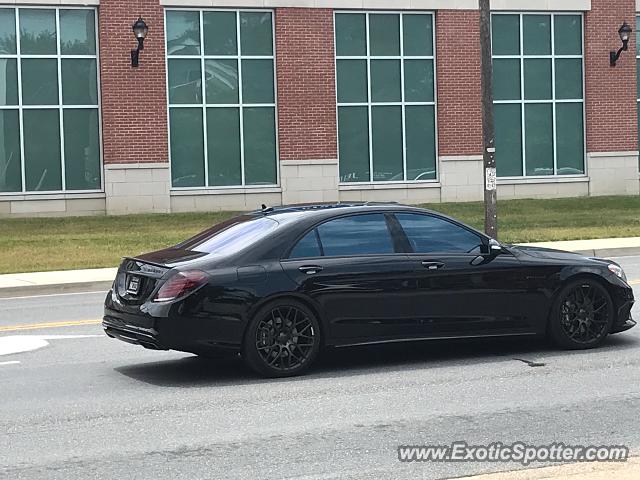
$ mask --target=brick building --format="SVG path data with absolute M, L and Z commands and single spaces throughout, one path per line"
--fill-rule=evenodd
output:
M 0 215 L 64 215 L 252 209 L 261 204 L 391 200 L 409 203 L 481 200 L 482 191 L 479 17 L 476 0 L 49 0 L 0 2 Z M 609 52 L 620 47 L 618 30 L 625 20 L 635 28 L 640 5 L 631 0 L 492 0 L 498 193 L 500 199 L 625 194 L 639 194 L 636 44 L 635 34 L 615 67 L 610 66 Z M 130 54 L 136 43 L 130 27 L 140 15 L 150 27 L 138 68 L 132 68 Z

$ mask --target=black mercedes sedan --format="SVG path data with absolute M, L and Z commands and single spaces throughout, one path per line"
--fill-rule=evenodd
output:
M 325 204 L 264 209 L 223 222 L 176 246 L 124 260 L 105 302 L 103 326 L 108 336 L 151 349 L 185 351 L 205 356 L 240 352 L 248 366 L 263 376 L 284 377 L 306 372 L 323 348 L 378 343 L 460 338 L 547 335 L 561 348 L 581 349 L 599 346 L 608 334 L 625 331 L 635 325 L 630 313 L 635 298 L 620 266 L 614 262 L 561 251 L 502 244 L 453 219 L 432 211 L 394 204 Z

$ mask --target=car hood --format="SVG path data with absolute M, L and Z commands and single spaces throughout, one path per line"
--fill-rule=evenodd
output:
M 509 248 L 518 252 L 534 258 L 556 260 L 565 260 L 570 261 L 583 260 L 599 262 L 610 263 L 606 260 L 588 257 L 578 253 L 540 247 L 517 245 L 511 245 Z

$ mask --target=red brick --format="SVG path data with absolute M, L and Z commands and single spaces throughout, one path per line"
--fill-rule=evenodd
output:
M 275 10 L 276 59 L 278 94 L 279 138 L 280 159 L 285 160 L 326 159 L 337 159 L 336 103 L 333 28 L 333 11 L 329 9 L 279 8 Z
M 628 51 L 623 53 L 615 68 L 609 65 L 609 52 L 618 49 L 621 45 L 618 30 L 625 19 L 635 29 L 635 16 L 636 4 L 634 0 L 592 0 L 592 10 L 585 14 L 585 76 L 586 90 L 585 95 L 587 142 L 587 151 L 592 152 L 614 152 L 638 150 L 636 70 L 636 50 L 635 31 L 632 36 Z
M 480 73 L 479 17 L 478 11 L 452 10 L 439 10 L 436 15 L 436 52 L 438 103 L 438 143 L 439 155 L 478 155 L 482 153 L 482 135 Z
M 102 0 L 99 11 L 99 26 L 104 156 L 104 163 L 168 162 L 168 137 L 167 128 L 164 24 L 164 14 L 158 0 L 140 0 L 133 2 L 126 0 Z M 136 69 L 131 67 L 130 51 L 137 45 L 131 26 L 140 15 L 149 26 L 149 33 L 140 56 L 140 67 Z

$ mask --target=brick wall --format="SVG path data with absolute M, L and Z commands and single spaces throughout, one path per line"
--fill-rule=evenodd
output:
M 585 13 L 585 60 L 587 151 L 592 152 L 609 152 L 634 151 L 638 149 L 637 136 L 636 89 L 635 0 L 592 0 L 592 11 Z M 609 66 L 609 51 L 618 49 L 621 45 L 618 30 L 625 19 L 634 29 L 628 51 L 623 53 L 615 68 Z
M 477 11 L 457 10 L 439 10 L 436 15 L 436 27 L 438 114 L 439 155 L 444 156 L 467 155 L 478 155 L 482 153 L 482 130 L 480 72 L 479 15 Z
M 100 43 L 104 152 L 105 163 L 151 162 L 168 162 L 163 12 L 157 0 L 102 0 L 100 8 Z M 275 12 L 280 160 L 337 159 L 337 131 L 335 109 L 335 78 L 332 9 L 277 8 Z M 637 150 L 635 35 L 616 68 L 609 67 L 608 52 L 620 46 L 617 30 L 624 19 L 635 28 L 635 0 L 592 0 L 592 10 L 585 15 L 585 60 L 587 149 L 591 152 Z M 480 89 L 479 80 L 480 70 L 479 21 L 477 12 L 465 10 L 440 10 L 436 14 L 438 104 L 438 138 L 440 155 L 479 155 L 482 150 Z M 131 69 L 129 50 L 135 46 L 130 24 L 140 15 L 144 17 L 150 28 L 138 69 Z M 137 107 L 144 113 L 135 113 Z
M 168 162 L 164 33 L 163 11 L 158 0 L 102 0 L 100 6 L 99 25 L 104 157 L 105 163 Z M 137 45 L 131 27 L 138 16 L 142 16 L 150 28 L 140 59 L 140 67 L 136 69 L 131 67 L 130 50 Z
M 275 12 L 276 52 L 278 96 L 280 160 L 289 160 L 333 159 L 337 158 L 337 139 L 333 20 L 333 11 L 329 9 L 278 8 Z

